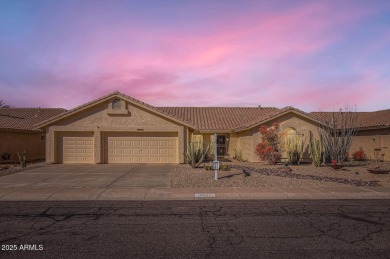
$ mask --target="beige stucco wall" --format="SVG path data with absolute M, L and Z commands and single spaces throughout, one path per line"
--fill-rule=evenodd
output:
M 242 151 L 243 157 L 243 159 L 250 161 L 258 161 L 258 159 L 255 159 L 255 149 L 257 144 L 255 143 L 255 139 L 258 139 L 260 134 L 259 134 L 257 128 L 253 128 L 248 130 L 244 131 L 238 133 L 238 149 Z
M 107 110 L 109 102 L 107 102 L 94 106 L 94 107 L 74 115 L 70 118 L 64 119 L 56 123 L 56 125 L 79 126 L 79 127 L 100 126 L 100 127 L 104 126 L 115 127 L 113 126 L 122 127 L 127 126 L 138 127 L 151 127 L 172 126 L 176 126 L 178 125 L 162 117 L 155 114 L 154 115 L 145 109 L 140 108 L 130 104 L 127 104 L 126 107 L 130 114 L 107 115 Z
M 352 138 L 352 144 L 349 152 L 349 156 L 352 157 L 352 154 L 362 148 L 366 155 L 367 155 L 367 159 L 375 160 L 374 149 L 380 148 L 381 159 L 383 159 L 386 161 L 390 161 L 390 129 L 378 129 L 376 130 L 364 130 L 360 131 L 357 135 Z
M 83 131 L 94 132 L 95 158 L 95 163 L 100 163 L 104 161 L 102 155 L 102 133 L 119 131 L 124 132 L 177 132 L 178 136 L 178 146 L 179 162 L 184 162 L 184 149 L 188 131 L 187 127 L 183 126 L 178 123 L 163 117 L 144 108 L 135 104 L 123 102 L 128 113 L 124 114 L 112 114 L 108 113 L 111 100 L 98 104 L 88 109 L 78 112 L 78 113 L 54 123 L 47 128 L 47 144 L 46 161 L 49 163 L 57 163 L 56 145 L 58 132 L 68 132 Z
M 386 161 L 390 161 L 390 129 L 382 129 L 378 130 L 363 130 L 359 132 L 357 136 L 353 137 L 349 154 L 351 158 L 352 153 L 358 150 L 361 146 L 366 153 L 368 159 L 375 159 L 374 154 L 374 148 L 381 148 L 380 153 L 385 155 L 381 157 Z M 310 135 L 311 131 L 313 138 L 318 138 L 318 131 L 315 123 L 301 116 L 291 113 L 290 113 L 264 124 L 270 128 L 274 122 L 279 122 L 281 132 L 288 128 L 294 128 L 299 134 L 303 134 L 304 144 L 304 161 L 310 161 L 309 147 Z M 238 147 L 243 153 L 245 159 L 252 162 L 259 162 L 260 160 L 255 152 L 257 144 L 261 142 L 261 135 L 258 130 L 259 126 L 238 133 Z
M 238 138 L 239 134 L 237 133 L 232 133 L 228 135 L 229 140 L 228 143 L 228 154 L 230 158 L 233 158 L 235 149 L 238 149 Z
M 298 134 L 303 134 L 304 144 L 304 160 L 310 159 L 308 149 L 310 138 L 310 133 L 312 131 L 313 137 L 317 138 L 318 136 L 316 125 L 311 121 L 302 116 L 293 113 L 289 113 L 278 118 L 270 121 L 264 124 L 270 128 L 274 122 L 280 123 L 280 128 L 281 132 L 288 128 L 292 128 L 296 130 Z M 256 148 L 257 144 L 261 142 L 261 135 L 258 129 L 259 129 L 260 125 L 244 131 L 238 132 L 238 147 L 242 152 L 245 159 L 252 162 L 261 162 L 256 152 Z
M 45 140 L 41 138 L 42 133 L 17 132 L 5 131 L 0 131 L 0 163 L 13 162 L 19 162 L 19 159 L 17 153 L 18 152 L 26 151 L 26 160 L 31 161 L 45 158 Z M 11 153 L 12 157 L 10 161 L 7 161 L 2 158 L 3 152 Z

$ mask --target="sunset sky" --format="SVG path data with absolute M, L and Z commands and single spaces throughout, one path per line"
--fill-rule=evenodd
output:
M 357 0 L 329 1 L 294 1 L 197 0 L 93 1 L 80 0 L 74 1 L 0 0 L 0 100 L 15 107 L 60 107 L 69 109 L 117 90 L 155 106 L 269 106 L 281 108 L 289 105 L 307 111 L 337 110 L 347 105 L 356 107 L 358 111 L 370 111 L 390 108 L 390 0 L 362 1 Z

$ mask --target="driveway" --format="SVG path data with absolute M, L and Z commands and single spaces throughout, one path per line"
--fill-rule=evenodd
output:
M 175 171 L 176 165 L 172 164 L 153 164 L 149 165 L 141 164 L 129 164 L 125 165 L 51 165 L 22 172 L 2 177 L 0 177 L 0 200 L 54 200 L 81 199 L 85 200 L 92 199 L 111 199 L 143 198 L 150 189 L 155 188 L 170 188 L 172 177 Z

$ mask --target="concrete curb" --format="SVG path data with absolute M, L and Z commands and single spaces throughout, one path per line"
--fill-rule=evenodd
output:
M 26 188 L 0 188 L 0 201 L 41 201 L 48 200 L 52 201 L 67 200 L 163 200 L 261 200 L 268 200 L 303 199 L 307 200 L 330 199 L 390 199 L 390 187 L 318 187 L 314 188 L 302 187 L 269 187 L 247 188 L 238 187 L 224 188 L 150 188 L 134 187 L 130 188 L 122 187 L 98 188 L 87 188 L 79 187 L 71 188 L 49 187 L 28 187 Z M 196 195 L 201 197 L 195 197 Z

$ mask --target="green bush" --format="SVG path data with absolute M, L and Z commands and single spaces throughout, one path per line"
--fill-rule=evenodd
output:
M 11 160 L 12 156 L 12 154 L 8 152 L 4 152 L 2 156 L 2 159 L 7 161 L 10 160 Z
M 230 165 L 226 164 L 222 164 L 221 162 L 219 170 L 222 171 L 230 171 Z

